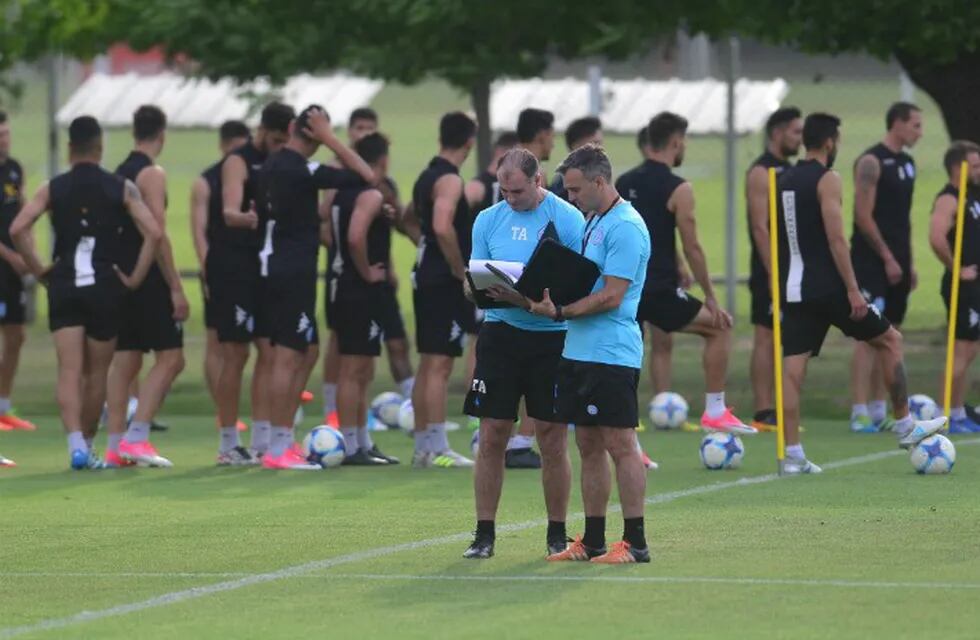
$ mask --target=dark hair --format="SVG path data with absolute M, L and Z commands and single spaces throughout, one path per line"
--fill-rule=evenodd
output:
M 294 109 L 290 106 L 279 102 L 271 102 L 263 108 L 261 113 L 260 124 L 265 129 L 284 133 L 288 132 L 289 124 L 296 116 Z
M 687 119 L 681 116 L 670 112 L 664 111 L 654 116 L 651 120 L 647 128 L 647 137 L 652 150 L 659 151 L 666 148 L 671 138 L 676 134 L 686 134 L 688 123 Z
M 973 153 L 980 153 L 980 146 L 971 141 L 962 140 L 952 141 L 950 146 L 945 153 L 943 159 L 943 164 L 948 174 L 951 175 L 954 169 L 967 159 L 968 156 Z
M 101 139 L 102 133 L 102 129 L 98 121 L 93 116 L 81 116 L 74 119 L 69 126 L 69 143 L 75 152 L 86 153 L 92 151 L 95 143 Z
M 804 147 L 808 150 L 812 150 L 819 149 L 829 139 L 834 139 L 838 137 L 841 120 L 837 117 L 830 114 L 817 112 L 809 114 L 804 121 L 803 136 L 803 141 Z
M 236 138 L 248 138 L 250 135 L 250 131 L 247 125 L 243 122 L 239 120 L 230 120 L 223 123 L 219 130 L 219 138 L 221 142 L 226 142 Z
M 143 141 L 155 139 L 165 130 L 167 122 L 166 116 L 161 109 L 153 105 L 143 105 L 136 110 L 133 116 L 133 136 L 138 141 Z
M 517 169 L 528 179 L 532 178 L 538 173 L 539 165 L 537 158 L 528 150 L 520 147 L 516 147 L 507 151 L 501 158 L 497 167 L 497 171 Z
M 8 119 L 8 114 L 4 111 L 0 110 L 0 124 L 2 124 L 6 123 Z
M 353 147 L 356 153 L 368 164 L 373 164 L 389 153 L 389 139 L 378 131 L 364 136 L 354 143 Z
M 594 136 L 602 127 L 600 119 L 594 116 L 588 116 L 577 119 L 570 123 L 566 129 L 565 136 L 566 145 L 569 150 L 573 149 L 577 143 L 584 139 Z
M 363 120 L 371 121 L 376 124 L 378 123 L 379 119 L 376 111 L 369 107 L 360 107 L 353 110 L 349 116 L 348 127 L 352 127 L 356 121 Z
M 506 131 L 499 134 L 493 146 L 500 149 L 509 149 L 518 145 L 519 141 L 516 132 L 512 131 Z
M 637 135 L 636 142 L 638 149 L 642 151 L 644 147 L 649 145 L 648 127 L 644 125 L 644 127 L 640 129 Z
M 552 129 L 554 125 L 554 115 L 549 111 L 533 108 L 526 108 L 520 112 L 517 125 L 517 134 L 519 142 L 523 144 L 532 142 L 538 133 Z
M 921 112 L 921 109 L 913 103 L 900 101 L 891 105 L 886 113 L 886 130 L 890 130 L 896 121 L 899 120 L 906 122 L 910 119 L 913 112 Z
M 607 182 L 612 180 L 612 169 L 610 160 L 601 146 L 593 143 L 588 143 L 571 152 L 555 171 L 563 177 L 569 169 L 579 169 L 585 178 L 590 180 L 600 176 L 604 177 Z
M 466 114 L 459 111 L 455 111 L 446 114 L 441 118 L 439 128 L 439 140 L 442 147 L 448 149 L 459 149 L 465 146 L 468 141 L 475 135 L 477 127 L 476 122 Z
M 767 120 L 765 126 L 766 137 L 771 138 L 774 131 L 778 128 L 786 125 L 793 121 L 802 117 L 800 109 L 791 106 L 778 109 L 771 114 Z

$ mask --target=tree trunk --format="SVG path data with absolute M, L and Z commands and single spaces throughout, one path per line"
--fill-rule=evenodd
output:
M 491 138 L 492 134 L 490 120 L 490 79 L 482 79 L 474 82 L 470 92 L 471 102 L 476 115 L 478 127 L 477 140 L 477 166 L 480 171 L 489 164 L 491 157 Z
M 980 143 L 980 61 L 980 52 L 970 53 L 963 53 L 952 63 L 935 65 L 927 59 L 920 58 L 898 51 L 895 55 L 913 82 L 935 100 L 941 111 L 950 140 L 969 140 Z

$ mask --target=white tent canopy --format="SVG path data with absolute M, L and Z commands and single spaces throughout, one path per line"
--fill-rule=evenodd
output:
M 693 134 L 722 134 L 726 132 L 726 83 L 720 80 L 686 81 L 677 80 L 657 81 L 635 80 L 603 80 L 601 84 L 602 110 L 599 115 L 606 131 L 621 133 L 635 133 L 648 123 L 651 117 L 661 111 L 672 111 L 689 119 L 689 132 Z M 554 112 L 556 129 L 563 131 L 572 120 L 589 115 L 589 87 L 587 82 L 571 78 L 560 80 L 509 80 L 495 83 L 492 88 L 490 111 L 492 128 L 496 130 L 514 129 L 519 112 L 530 106 Z M 755 81 L 740 79 L 735 84 L 735 130 L 740 134 L 756 132 L 762 128 L 768 116 L 779 107 L 789 88 L 785 80 Z
M 244 119 L 250 124 L 257 123 L 259 112 L 249 95 L 267 95 L 273 88 L 266 82 L 260 81 L 238 86 L 228 78 L 215 82 L 168 73 L 149 76 L 131 74 L 117 75 L 93 74 L 73 94 L 56 115 L 57 122 L 63 126 L 79 115 L 93 115 L 105 126 L 131 126 L 133 112 L 142 104 L 155 104 L 167 114 L 168 126 L 216 128 L 229 119 Z M 380 81 L 346 75 L 315 76 L 304 74 L 293 77 L 275 92 L 287 103 L 301 108 L 316 102 L 325 107 L 334 123 L 345 123 L 354 109 L 369 104 L 384 84 Z

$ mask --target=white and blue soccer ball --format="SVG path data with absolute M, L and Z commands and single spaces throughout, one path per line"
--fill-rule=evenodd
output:
M 410 398 L 403 401 L 399 407 L 397 425 L 400 428 L 406 431 L 412 431 L 415 425 L 414 410 L 411 399 Z
M 398 393 L 389 391 L 380 394 L 373 399 L 370 405 L 370 412 L 375 419 L 389 428 L 397 428 L 399 425 L 399 418 L 400 408 L 405 399 Z
M 320 425 L 312 429 L 305 437 L 303 441 L 303 450 L 311 462 L 318 464 L 325 468 L 338 467 L 342 462 L 346 454 L 343 435 L 337 430 L 326 425 Z
M 918 474 L 945 474 L 950 472 L 955 464 L 956 456 L 955 446 L 949 439 L 940 434 L 935 434 L 921 441 L 910 450 L 910 462 Z
M 929 420 L 939 416 L 940 412 L 937 403 L 930 397 L 924 394 L 914 394 L 908 398 L 909 411 L 915 420 Z
M 704 437 L 701 442 L 699 451 L 701 461 L 705 468 L 712 470 L 735 469 L 740 466 L 744 453 L 744 446 L 739 438 L 733 434 L 725 433 L 711 433 Z
M 689 408 L 688 403 L 681 395 L 673 392 L 663 392 L 656 395 L 650 402 L 648 406 L 649 418 L 655 428 L 663 430 L 678 429 L 687 421 Z

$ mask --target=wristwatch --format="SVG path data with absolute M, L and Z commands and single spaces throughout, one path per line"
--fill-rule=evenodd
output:
M 562 305 L 556 304 L 555 307 L 555 315 L 553 319 L 556 322 L 564 322 L 565 318 L 563 314 L 563 309 Z

